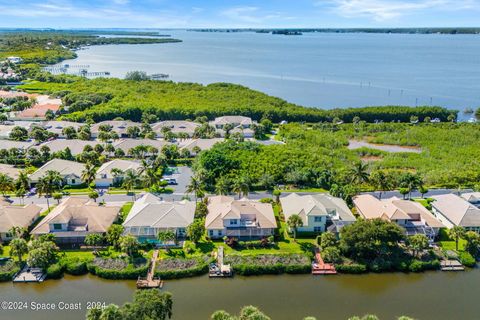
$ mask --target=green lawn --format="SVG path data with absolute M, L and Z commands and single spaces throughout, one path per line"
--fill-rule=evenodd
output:
M 133 202 L 126 202 L 122 207 L 120 211 L 120 214 L 122 221 L 125 220 L 133 205 Z
M 431 205 L 430 202 L 434 200 L 430 198 L 413 198 L 411 199 L 421 204 L 426 208 L 430 210 L 431 209 Z
M 451 250 L 455 251 L 456 249 L 455 241 L 440 241 L 439 244 L 440 247 L 445 250 Z M 459 251 L 464 251 L 465 247 L 466 241 L 460 238 L 458 246 Z

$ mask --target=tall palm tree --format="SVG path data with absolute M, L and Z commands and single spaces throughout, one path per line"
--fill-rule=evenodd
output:
M 449 237 L 454 239 L 455 241 L 456 247 L 456 251 L 458 251 L 458 245 L 459 239 L 463 237 L 465 234 L 465 230 L 463 227 L 459 226 L 454 226 L 454 227 L 448 230 L 448 233 Z
M 129 192 L 136 186 L 139 184 L 139 179 L 137 174 L 133 169 L 129 169 L 125 171 L 125 173 L 122 186 L 127 190 L 127 193 L 131 193 Z M 134 192 L 132 196 L 135 201 L 135 194 Z
M 13 180 L 12 178 L 3 173 L 0 173 L 0 191 L 4 197 L 8 191 L 12 191 L 14 187 Z
M 37 184 L 37 189 L 39 196 L 45 196 L 47 201 L 47 205 L 48 211 L 50 211 L 49 202 L 49 198 L 55 191 L 59 191 L 63 182 L 63 179 L 58 171 L 48 170 L 44 177 L 40 178 Z
M 232 188 L 233 191 L 238 194 L 239 198 L 240 199 L 243 193 L 244 196 L 248 196 L 249 190 L 249 184 L 247 179 L 243 177 L 238 177 L 238 178 L 234 180 Z
M 352 183 L 356 183 L 361 184 L 365 182 L 368 182 L 369 178 L 368 169 L 368 165 L 367 163 L 363 163 L 360 161 L 356 163 L 355 163 L 348 173 L 350 173 L 351 181 Z
M 200 194 L 204 192 L 203 184 L 201 180 L 196 176 L 192 176 L 190 182 L 187 186 L 186 191 L 188 193 L 194 193 L 195 199 L 195 201 L 196 203 L 199 195 Z
M 230 187 L 230 183 L 228 179 L 222 176 L 223 177 L 218 178 L 215 186 L 215 190 L 216 194 L 221 195 L 227 195 L 229 192 Z
M 92 163 L 88 162 L 85 165 L 85 169 L 83 170 L 81 175 L 81 179 L 87 184 L 88 188 L 90 188 L 90 184 L 95 180 L 96 173 L 96 169 L 94 165 Z
M 295 214 L 289 217 L 287 221 L 287 225 L 288 225 L 290 229 L 292 229 L 294 236 L 294 241 L 296 241 L 296 235 L 298 227 L 304 226 L 303 225 L 303 221 L 299 215 Z
M 28 176 L 26 172 L 24 171 L 20 171 L 18 176 L 15 182 L 16 186 L 17 189 L 23 187 L 23 189 L 28 190 L 29 190 L 29 185 L 30 187 Z

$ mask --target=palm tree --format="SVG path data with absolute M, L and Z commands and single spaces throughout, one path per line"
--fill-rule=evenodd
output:
M 13 183 L 13 179 L 3 173 L 0 173 L 0 190 L 3 196 L 5 197 L 6 193 L 9 191 L 13 190 L 14 185 Z
M 463 227 L 459 226 L 454 226 L 454 227 L 448 230 L 448 233 L 449 237 L 454 239 L 455 241 L 456 247 L 456 251 L 458 251 L 458 245 L 459 239 L 463 237 L 465 234 L 465 230 Z
M 124 173 L 123 170 L 122 170 L 118 168 L 112 168 L 111 173 L 113 177 L 113 181 L 114 185 L 120 182 L 120 178 L 122 177 Z
M 18 188 L 17 188 L 15 192 L 15 196 L 21 199 L 21 204 L 24 204 L 24 198 L 26 194 L 26 190 L 22 187 Z
M 216 194 L 221 195 L 226 195 L 229 193 L 230 185 L 229 180 L 226 178 L 222 176 L 223 177 L 218 178 L 215 186 L 215 190 Z
M 297 228 L 303 226 L 303 221 L 299 215 L 294 214 L 289 217 L 287 221 L 287 225 L 288 225 L 290 229 L 292 229 L 294 236 L 294 241 L 296 241 L 296 236 Z
M 139 179 L 137 173 L 132 169 L 128 169 L 125 173 L 122 186 L 127 190 L 127 193 L 130 193 L 132 189 L 134 189 L 139 183 Z M 134 192 L 132 196 L 135 201 L 135 194 Z
M 81 175 L 81 179 L 87 184 L 88 188 L 90 188 L 90 184 L 95 180 L 96 173 L 96 169 L 94 165 L 92 163 L 88 162 L 85 165 L 85 169 L 83 170 Z
M 388 178 L 383 171 L 374 171 L 370 176 L 370 180 L 375 188 L 379 191 L 379 199 L 381 199 L 382 195 L 383 192 L 388 191 L 391 189 L 391 183 L 388 179 Z
M 61 186 L 63 182 L 63 179 L 58 171 L 48 170 L 44 177 L 40 178 L 37 184 L 37 189 L 39 196 L 44 195 L 47 201 L 48 212 L 50 211 L 49 202 L 49 198 L 55 191 L 59 191 Z
M 365 182 L 368 182 L 369 178 L 368 169 L 368 165 L 366 162 L 365 164 L 360 161 L 356 163 L 355 163 L 351 169 L 350 168 L 349 174 L 351 178 L 351 182 L 361 184 Z
M 201 181 L 197 176 L 192 176 L 190 182 L 188 186 L 187 184 L 186 192 L 189 193 L 194 193 L 195 198 L 195 202 L 197 202 L 197 199 L 199 195 L 204 193 L 203 183 Z
M 24 239 L 18 238 L 14 238 L 16 239 L 11 240 L 9 246 L 10 244 L 10 255 L 15 256 L 17 256 L 20 263 L 22 262 L 22 256 L 28 253 L 28 247 L 27 243 Z
M 15 182 L 16 186 L 16 188 L 22 188 L 22 186 L 24 190 L 29 190 L 30 185 L 27 173 L 24 171 L 20 171 L 18 176 Z
M 239 195 L 239 199 L 240 199 L 243 193 L 244 196 L 248 196 L 249 188 L 248 180 L 243 177 L 238 177 L 233 183 L 232 190 Z

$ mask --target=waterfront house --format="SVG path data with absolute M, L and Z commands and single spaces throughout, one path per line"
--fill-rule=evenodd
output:
M 48 147 L 51 153 L 63 151 L 68 147 L 72 155 L 75 156 L 81 154 L 87 145 L 93 147 L 98 144 L 103 144 L 97 141 L 89 141 L 77 139 L 68 140 L 64 139 L 56 139 L 47 141 L 34 147 L 39 151 L 44 146 Z
M 280 202 L 282 206 L 283 213 L 286 220 L 293 215 L 299 215 L 303 222 L 303 226 L 297 229 L 298 232 L 314 232 L 318 233 L 327 231 L 327 229 L 334 232 L 338 232 L 342 226 L 352 223 L 356 220 L 354 216 L 348 207 L 344 200 L 327 194 L 301 195 L 292 192 L 290 195 L 280 198 Z
M 83 245 L 85 238 L 88 234 L 96 234 L 105 235 L 109 227 L 117 220 L 121 208 L 117 206 L 100 206 L 99 204 L 84 198 L 76 198 L 70 197 L 65 199 L 57 206 L 43 219 L 39 223 L 31 232 L 34 237 L 38 237 L 45 234 L 51 234 L 55 235 L 55 240 L 57 244 L 66 244 Z
M 187 140 L 180 144 L 180 149 L 183 150 L 185 149 L 189 151 L 192 156 L 196 156 L 198 150 L 202 151 L 204 150 L 208 150 L 210 149 L 217 143 L 223 142 L 225 140 L 222 138 L 213 138 L 211 139 L 191 139 Z
M 152 129 L 155 133 L 157 137 L 163 138 L 163 128 L 167 128 L 173 133 L 177 135 L 181 133 L 185 133 L 190 137 L 192 137 L 194 133 L 196 128 L 200 126 L 200 124 L 195 122 L 178 120 L 169 120 L 167 121 L 163 121 L 152 124 Z
M 27 229 L 39 218 L 42 209 L 39 205 L 31 204 L 24 206 L 15 206 L 3 201 L 0 204 L 0 242 L 10 241 L 12 239 L 12 235 L 10 233 L 11 228 L 15 227 L 19 227 Z
M 471 192 L 469 193 L 463 193 L 461 196 L 462 198 L 475 205 L 480 205 L 480 192 Z
M 232 197 L 226 196 L 216 196 L 208 198 L 208 212 L 205 223 L 208 236 L 213 239 L 220 239 L 225 236 L 248 240 L 266 237 L 273 235 L 277 225 L 274 214 L 273 209 L 271 204 L 246 199 L 236 200 Z
M 110 121 L 104 121 L 97 123 L 93 124 L 90 129 L 91 131 L 91 137 L 93 138 L 97 138 L 99 133 L 102 126 L 108 126 L 112 129 L 108 130 L 110 132 L 112 131 L 117 133 L 120 138 L 125 138 L 128 136 L 127 131 L 129 127 L 137 127 L 141 128 L 141 123 L 131 122 L 133 121 L 127 120 L 112 120 Z
M 366 219 L 372 219 L 379 218 L 394 222 L 405 229 L 407 235 L 424 234 L 432 240 L 438 233 L 440 228 L 445 227 L 440 220 L 435 217 L 431 212 L 418 202 L 408 200 L 404 200 L 394 197 L 393 198 L 380 200 L 372 195 L 368 194 L 364 194 L 353 197 L 353 202 L 356 210 L 359 215 Z
M 82 184 L 81 175 L 85 168 L 84 164 L 78 162 L 60 159 L 53 159 L 41 166 L 39 169 L 29 176 L 30 184 L 35 185 L 43 177 L 47 174 L 48 171 L 58 171 L 63 179 L 63 185 L 68 185 L 73 186 Z
M 159 232 L 168 231 L 174 232 L 178 240 L 184 239 L 186 234 L 186 228 L 193 222 L 196 206 L 195 202 L 185 200 L 179 201 L 165 201 L 149 192 L 135 202 L 123 224 L 126 234 L 130 234 L 138 238 L 139 242 L 159 243 L 157 238 Z
M 453 194 L 446 194 L 444 195 L 431 196 L 434 200 L 431 204 L 433 213 L 446 227 L 451 228 L 455 226 L 460 226 L 465 228 L 466 230 L 480 232 L 480 209 L 461 197 Z
M 101 165 L 96 174 L 95 183 L 96 187 L 108 187 L 114 185 L 120 184 L 124 177 L 124 173 L 128 170 L 132 170 L 137 172 L 142 165 L 138 162 L 132 161 L 119 159 L 115 159 Z M 115 171 L 119 171 L 118 173 Z

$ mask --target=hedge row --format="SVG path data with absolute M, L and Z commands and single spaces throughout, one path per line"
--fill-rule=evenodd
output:
M 128 279 L 132 280 L 142 276 L 144 276 L 148 273 L 149 264 L 140 265 L 136 264 L 128 264 L 122 268 L 108 269 L 104 267 L 100 266 L 96 264 L 98 257 L 91 262 L 87 264 L 87 268 L 90 273 L 98 276 L 102 278 L 109 279 L 121 280 Z M 115 262 L 121 259 L 102 259 L 102 260 Z
M 15 261 L 10 260 L 0 266 L 0 282 L 12 281 L 13 277 L 16 273 L 20 271 L 20 266 L 14 262 Z
M 209 267 L 209 263 L 212 262 L 212 259 L 205 259 L 197 258 L 195 262 L 191 267 L 183 268 L 173 268 L 167 269 L 161 268 L 161 265 L 157 265 L 157 268 L 155 272 L 155 276 L 160 277 L 163 279 L 176 279 L 181 278 L 192 277 L 202 275 L 208 273 Z M 173 260 L 187 260 L 185 259 L 170 259 Z
M 242 256 L 227 256 L 224 263 L 230 263 L 235 273 L 246 276 L 251 275 L 274 274 L 280 274 L 284 273 L 293 274 L 311 273 L 311 262 L 308 256 L 299 254 L 281 255 L 270 255 L 266 254 L 264 255 Z

